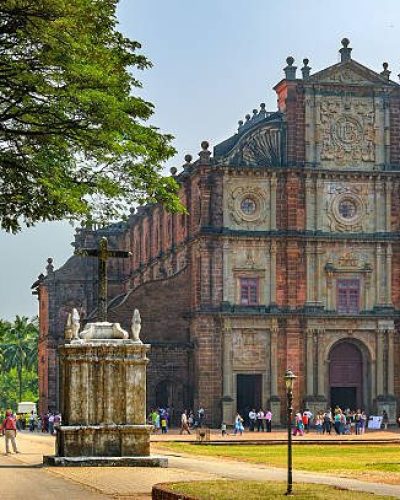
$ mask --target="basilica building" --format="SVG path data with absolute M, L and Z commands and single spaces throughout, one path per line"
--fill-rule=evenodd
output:
M 142 318 L 142 341 L 151 344 L 147 394 L 149 407 L 167 405 L 176 410 L 204 406 L 209 424 L 232 423 L 236 412 L 260 407 L 272 409 L 275 423 L 284 418 L 286 399 L 283 374 L 288 367 L 297 375 L 294 390 L 294 409 L 308 407 L 312 412 L 335 404 L 378 414 L 385 409 L 394 423 L 400 395 L 400 85 L 391 79 L 387 63 L 378 73 L 353 60 L 348 40 L 343 38 L 339 62 L 313 74 L 306 58 L 300 70 L 288 56 L 283 78 L 274 88 L 277 95 L 277 110 L 267 111 L 264 104 L 240 121 L 237 132 L 212 150 L 205 140 L 195 161 L 187 154 L 183 167 L 170 169 L 180 186 L 180 196 L 189 214 L 169 214 L 160 205 L 148 205 L 132 211 L 128 221 L 101 228 L 88 227 L 77 230 L 74 249 L 96 247 L 99 239 L 106 235 L 110 249 L 130 250 L 129 259 L 109 259 L 108 318 L 128 329 L 134 308 L 139 308 Z M 35 283 L 40 305 L 40 334 L 39 359 L 41 411 L 57 407 L 57 347 L 63 340 L 66 315 L 76 306 L 84 322 L 96 320 L 97 288 L 97 259 L 74 255 L 58 270 L 49 258 L 46 274 Z

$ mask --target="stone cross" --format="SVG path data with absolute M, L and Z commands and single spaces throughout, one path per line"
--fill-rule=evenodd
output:
M 73 253 L 76 255 L 86 257 L 98 257 L 98 304 L 97 306 L 98 310 L 97 321 L 102 322 L 107 322 L 107 260 L 110 258 L 127 258 L 131 255 L 131 252 L 118 250 L 108 250 L 108 242 L 106 237 L 102 237 L 99 242 L 98 249 L 90 249 L 84 248 L 78 249 Z

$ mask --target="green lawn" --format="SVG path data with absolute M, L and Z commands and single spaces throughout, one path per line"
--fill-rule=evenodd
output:
M 180 494 L 190 495 L 200 500 L 228 500 L 250 498 L 259 500 L 281 498 L 285 498 L 286 483 L 241 481 L 225 481 L 196 481 L 184 483 L 177 483 L 168 485 L 169 489 Z M 394 497 L 375 495 L 363 492 L 357 492 L 346 490 L 340 488 L 316 484 L 307 484 L 299 483 L 294 485 L 293 492 L 296 499 L 303 500 L 311 500 L 315 499 L 328 500 L 337 500 L 339 496 L 348 500 L 360 500 L 368 498 L 375 499 L 388 499 Z
M 298 445 L 294 444 L 293 451 L 293 467 L 301 470 L 339 474 L 375 481 L 381 480 L 391 484 L 400 484 L 400 449 L 398 445 Z M 205 456 L 221 457 L 278 467 L 286 467 L 287 461 L 287 445 L 199 445 L 188 443 L 171 443 L 157 443 L 157 447 L 173 451 Z

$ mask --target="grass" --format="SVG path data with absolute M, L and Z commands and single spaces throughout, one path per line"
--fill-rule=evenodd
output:
M 400 450 L 398 445 L 342 445 L 302 445 L 293 447 L 293 465 L 295 469 L 316 472 L 338 474 L 349 477 L 355 477 L 377 482 L 381 481 L 391 484 L 400 484 Z M 209 457 L 219 457 L 276 467 L 286 467 L 287 461 L 287 445 L 198 445 L 190 443 L 171 443 L 157 443 L 157 447 L 175 452 L 180 452 Z
M 259 500 L 281 498 L 285 498 L 286 484 L 273 482 L 238 481 L 224 480 L 219 480 L 215 481 L 199 481 L 176 483 L 165 485 L 171 490 L 177 493 L 188 495 L 200 500 L 231 500 L 236 499 L 251 498 Z M 368 498 L 379 499 L 387 499 L 392 497 L 376 495 L 363 492 L 357 492 L 331 486 L 316 484 L 295 483 L 293 490 L 294 496 L 299 500 L 312 500 L 316 499 L 331 500 L 337 500 L 339 496 L 348 500 L 359 500 Z

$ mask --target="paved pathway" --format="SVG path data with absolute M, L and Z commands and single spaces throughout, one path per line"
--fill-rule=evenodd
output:
M 28 497 L 32 500 L 83 500 L 119 498 L 150 499 L 151 488 L 154 483 L 173 481 L 215 479 L 221 478 L 230 479 L 269 480 L 286 481 L 285 469 L 273 468 L 225 459 L 199 457 L 163 452 L 169 459 L 170 468 L 166 469 L 128 468 L 76 468 L 72 467 L 60 468 L 39 468 L 42 461 L 42 454 L 54 454 L 54 438 L 44 435 L 19 434 L 18 438 L 21 454 L 7 457 L 0 455 L 0 498 L 5 500 Z M 400 498 L 400 486 L 371 483 L 350 479 L 340 478 L 330 475 L 294 471 L 294 481 L 322 483 Z M 3 449 L 3 441 L 0 445 L 0 454 Z

